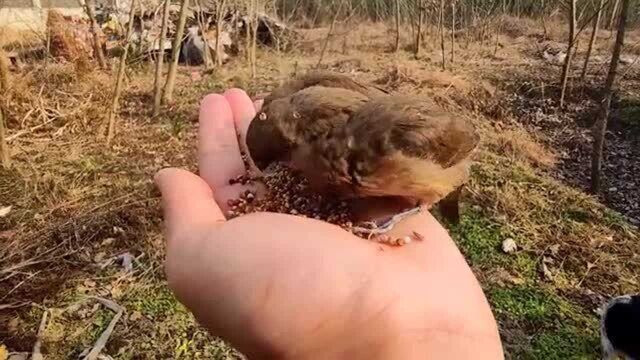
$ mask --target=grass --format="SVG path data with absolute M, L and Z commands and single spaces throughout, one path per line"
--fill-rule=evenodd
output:
M 150 179 L 162 167 L 173 166 L 194 170 L 197 110 L 201 97 L 237 85 L 254 95 L 268 90 L 297 69 L 310 69 L 317 61 L 317 54 L 302 48 L 283 57 L 266 50 L 259 53 L 260 73 L 251 80 L 242 61 L 236 60 L 197 81 L 189 74 L 197 68 L 180 68 L 175 103 L 165 108 L 157 119 L 150 116 L 151 71 L 143 64 L 132 73 L 122 97 L 117 135 L 111 147 L 96 139 L 105 121 L 112 75 L 98 71 L 77 76 L 71 66 L 54 62 L 13 74 L 14 100 L 7 106 L 9 135 L 49 120 L 54 121 L 12 142 L 14 167 L 0 170 L 0 205 L 14 205 L 10 214 L 0 222 L 0 271 L 7 271 L 8 280 L 0 282 L 0 303 L 34 302 L 0 314 L 0 339 L 11 351 L 30 351 L 43 309 L 50 309 L 55 315 L 47 332 L 46 355 L 51 358 L 69 358 L 88 348 L 112 318 L 111 312 L 86 299 L 87 295 L 107 296 L 127 309 L 105 350 L 113 359 L 198 358 L 230 359 L 239 357 L 229 346 L 207 334 L 167 289 L 162 268 L 164 253 L 158 194 Z M 472 180 L 465 192 L 461 224 L 450 228 L 453 236 L 483 286 L 499 322 L 504 344 L 510 359 L 596 359 L 598 354 L 596 302 L 590 296 L 591 292 L 605 297 L 636 290 L 639 281 L 637 229 L 593 198 L 553 177 L 557 154 L 546 145 L 544 133 L 528 132 L 502 110 L 500 100 L 518 63 L 526 63 L 530 77 L 549 67 L 532 56 L 532 41 L 519 41 L 506 34 L 500 36 L 508 60 L 493 56 L 493 47 L 460 37 L 457 61 L 450 71 L 440 72 L 438 62 L 439 49 L 426 40 L 423 56 L 417 61 L 409 52 L 392 53 L 380 51 L 389 47 L 388 32 L 383 25 L 363 24 L 350 30 L 348 53 L 343 52 L 341 38 L 328 45 L 325 67 L 402 92 L 415 92 L 434 97 L 438 102 L 475 122 L 483 138 Z M 114 266 L 100 267 L 100 261 L 127 251 L 139 258 L 131 275 Z M 541 32 L 532 21 L 517 32 L 517 21 L 509 24 L 509 31 L 525 37 Z M 502 253 L 501 243 L 509 237 L 519 245 L 513 254 Z M 322 36 L 309 43 L 315 49 Z M 543 262 L 552 277 L 542 272 Z M 1 297 L 12 290 L 10 299 Z

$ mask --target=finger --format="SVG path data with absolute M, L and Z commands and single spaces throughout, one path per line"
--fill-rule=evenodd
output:
M 245 154 L 250 155 L 250 153 L 246 144 L 246 133 L 251 122 L 262 105 L 263 100 L 252 101 L 244 90 L 234 88 L 226 91 L 224 94 L 230 105 L 233 113 L 238 136 L 239 147 Z M 252 173 L 257 174 L 261 173 L 255 165 L 249 155 L 247 160 L 249 164 Z
M 211 188 L 203 179 L 188 171 L 174 168 L 159 170 L 154 179 L 162 195 L 162 200 L 166 233 L 168 241 L 178 238 L 184 238 L 180 235 L 199 228 L 209 227 L 217 222 L 225 220 L 222 212 L 215 202 Z
M 224 96 L 227 100 L 232 110 L 235 125 L 237 130 L 240 146 L 243 151 L 247 153 L 245 137 L 249 125 L 256 114 L 256 109 L 254 104 L 244 90 L 235 88 L 227 90 L 224 94 Z
M 258 99 L 253 102 L 256 112 L 259 112 L 261 109 L 264 103 L 264 99 Z
M 205 97 L 200 105 L 199 152 L 199 165 L 200 175 L 217 194 L 218 189 L 228 185 L 229 179 L 245 173 L 244 164 L 241 157 L 234 122 L 234 118 L 230 104 L 223 95 L 213 94 Z

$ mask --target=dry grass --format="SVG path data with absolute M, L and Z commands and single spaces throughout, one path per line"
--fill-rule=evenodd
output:
M 106 351 L 115 358 L 231 358 L 238 356 L 223 344 L 210 338 L 167 291 L 162 271 L 163 247 L 158 196 L 150 180 L 157 170 L 170 165 L 194 170 L 197 106 L 203 95 L 233 86 L 244 87 L 251 95 L 267 91 L 292 73 L 313 67 L 317 61 L 317 48 L 327 30 L 308 30 L 307 44 L 285 57 L 269 51 L 259 52 L 260 75 L 253 80 L 239 59 L 212 75 L 190 76 L 196 68 L 180 69 L 175 105 L 162 111 L 159 118 L 150 118 L 152 84 L 151 71 L 143 66 L 132 70 L 122 98 L 118 134 L 110 147 L 96 137 L 105 119 L 112 82 L 110 74 L 99 72 L 77 73 L 71 64 L 39 65 L 12 74 L 11 104 L 7 107 L 9 132 L 14 168 L 0 171 L 0 206 L 13 205 L 12 211 L 0 223 L 0 303 L 16 306 L 0 312 L 0 337 L 12 351 L 30 350 L 42 309 L 53 308 L 54 316 L 44 341 L 50 358 L 68 358 L 90 345 L 109 320 L 110 314 L 84 301 L 86 295 L 108 296 L 128 309 Z M 414 60 L 411 52 L 385 53 L 390 43 L 385 25 L 360 24 L 348 36 L 351 45 L 345 54 L 340 36 L 331 41 L 324 67 L 401 92 L 413 92 L 435 97 L 440 103 L 476 123 L 482 134 L 482 144 L 472 181 L 464 198 L 463 223 L 451 230 L 485 288 L 498 317 L 507 350 L 515 358 L 553 358 L 553 349 L 567 349 L 586 358 L 596 357 L 596 320 L 589 294 L 610 295 L 635 290 L 640 279 L 638 233 L 613 212 L 602 206 L 593 198 L 553 178 L 557 154 L 545 145 L 544 134 L 531 134 L 517 124 L 499 100 L 505 95 L 501 86 L 517 69 L 527 73 L 520 63 L 543 63 L 529 56 L 533 40 L 521 41 L 511 35 L 537 37 L 535 24 L 513 22 L 500 38 L 504 45 L 495 57 L 492 45 L 460 41 L 458 63 L 448 72 L 439 71 L 439 49 L 426 46 L 421 60 Z M 127 251 L 138 258 L 131 274 L 107 260 Z M 508 237 L 515 239 L 521 249 L 513 256 L 499 253 L 499 242 Z M 543 260 L 553 276 L 549 279 L 541 271 Z M 433 37 L 426 37 L 425 44 L 433 43 Z

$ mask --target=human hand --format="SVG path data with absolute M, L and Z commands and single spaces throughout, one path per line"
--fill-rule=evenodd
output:
M 434 358 L 439 359 L 498 359 L 503 357 L 495 319 L 476 279 L 452 240 L 440 224 L 428 213 L 417 215 L 398 224 L 393 231 L 399 234 L 418 230 L 426 239 L 401 247 L 387 247 L 357 237 L 336 226 L 321 221 L 283 214 L 255 213 L 228 220 L 224 217 L 228 199 L 235 198 L 247 187 L 239 184 L 229 185 L 227 180 L 245 172 L 235 129 L 243 135 L 256 111 L 253 103 L 242 90 L 232 89 L 221 95 L 209 95 L 201 102 L 199 138 L 199 176 L 180 169 L 164 169 L 157 174 L 155 180 L 162 193 L 167 245 L 166 273 L 169 285 L 179 299 L 211 333 L 224 339 L 250 358 L 309 359 L 313 358 L 386 359 Z

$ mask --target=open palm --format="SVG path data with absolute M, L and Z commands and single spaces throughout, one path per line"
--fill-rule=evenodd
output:
M 243 135 L 257 110 L 243 90 L 231 89 L 223 95 L 209 95 L 201 102 L 199 138 L 199 176 L 180 169 L 164 169 L 157 174 L 156 181 L 162 193 L 166 227 L 167 247 L 166 271 L 170 286 L 179 298 L 212 333 L 228 341 L 250 358 L 322 358 L 377 359 L 381 358 L 498 359 L 503 357 L 495 321 L 479 284 L 449 235 L 429 213 L 421 214 L 405 220 L 392 230 L 400 234 L 418 230 L 426 239 L 403 247 L 389 247 L 361 239 L 329 223 L 290 215 L 267 213 L 256 213 L 229 220 L 224 217 L 228 199 L 235 198 L 248 187 L 239 184 L 229 185 L 228 180 L 244 172 L 237 133 Z

